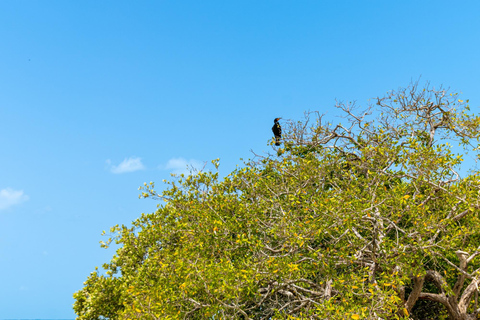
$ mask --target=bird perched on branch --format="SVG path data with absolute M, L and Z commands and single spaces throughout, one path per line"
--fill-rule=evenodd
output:
M 275 144 L 276 146 L 280 146 L 281 137 L 282 131 L 282 129 L 278 121 L 282 118 L 275 118 L 274 120 L 274 124 L 272 128 L 273 133 L 275 137 Z

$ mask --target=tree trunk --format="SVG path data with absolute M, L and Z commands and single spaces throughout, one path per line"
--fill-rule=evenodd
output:
M 450 296 L 446 295 L 444 289 L 447 285 L 442 276 L 438 272 L 432 271 L 427 271 L 427 274 L 423 277 L 413 277 L 414 286 L 412 291 L 409 296 L 407 301 L 404 304 L 409 313 L 418 299 L 433 301 L 441 303 L 447 309 L 450 320 L 472 320 L 477 319 L 477 313 L 469 314 L 467 310 L 473 296 L 476 292 L 477 286 L 480 281 L 480 279 L 475 279 L 469 284 L 460 297 L 454 295 Z M 425 280 L 429 280 L 435 283 L 435 285 L 442 291 L 439 294 L 422 292 L 423 286 Z
M 423 286 L 425 280 L 425 276 L 419 276 L 417 277 L 413 277 L 414 286 L 412 291 L 409 296 L 407 301 L 405 303 L 405 307 L 409 313 L 410 313 L 412 309 L 419 297 L 422 292 Z

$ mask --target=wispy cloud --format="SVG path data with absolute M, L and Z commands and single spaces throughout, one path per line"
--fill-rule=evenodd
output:
M 7 189 L 1 189 L 0 192 L 0 210 L 4 210 L 12 206 L 19 204 L 28 200 L 29 198 L 28 196 L 24 194 L 23 190 L 14 190 L 10 188 L 5 188 Z
M 110 167 L 110 171 L 115 174 L 118 174 L 143 170 L 145 169 L 145 167 L 141 161 L 141 158 L 137 157 L 131 157 L 123 160 L 120 164 L 116 165 L 112 165 L 110 160 L 107 160 L 107 163 Z
M 179 157 L 180 158 L 173 158 L 169 160 L 165 166 L 160 166 L 161 169 L 170 170 L 171 173 L 178 174 L 184 174 L 188 175 L 192 169 L 196 170 L 200 170 L 204 167 L 204 163 L 200 161 L 193 159 L 187 160 L 183 158 Z

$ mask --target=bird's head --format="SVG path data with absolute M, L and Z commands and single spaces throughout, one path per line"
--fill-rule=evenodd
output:
M 274 121 L 274 123 L 278 122 L 281 118 L 275 118 Z

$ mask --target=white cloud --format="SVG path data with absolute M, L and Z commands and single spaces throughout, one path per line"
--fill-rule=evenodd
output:
M 137 157 L 131 157 L 127 159 L 125 159 L 118 165 L 111 165 L 111 161 L 109 160 L 106 161 L 107 163 L 110 167 L 110 171 L 115 174 L 118 174 L 143 170 L 145 169 L 145 167 L 141 161 L 141 158 Z
M 0 210 L 3 210 L 15 205 L 19 204 L 28 200 L 29 198 L 28 196 L 24 194 L 23 190 L 14 190 L 10 188 L 8 188 L 0 190 Z
M 161 167 L 163 169 L 170 170 L 171 173 L 178 174 L 182 174 L 182 173 L 186 175 L 190 174 L 191 169 L 197 170 L 198 171 L 202 169 L 203 169 L 204 165 L 205 164 L 197 160 L 192 159 L 188 160 L 185 159 L 180 157 L 181 158 L 173 158 L 168 161 L 166 165 Z

